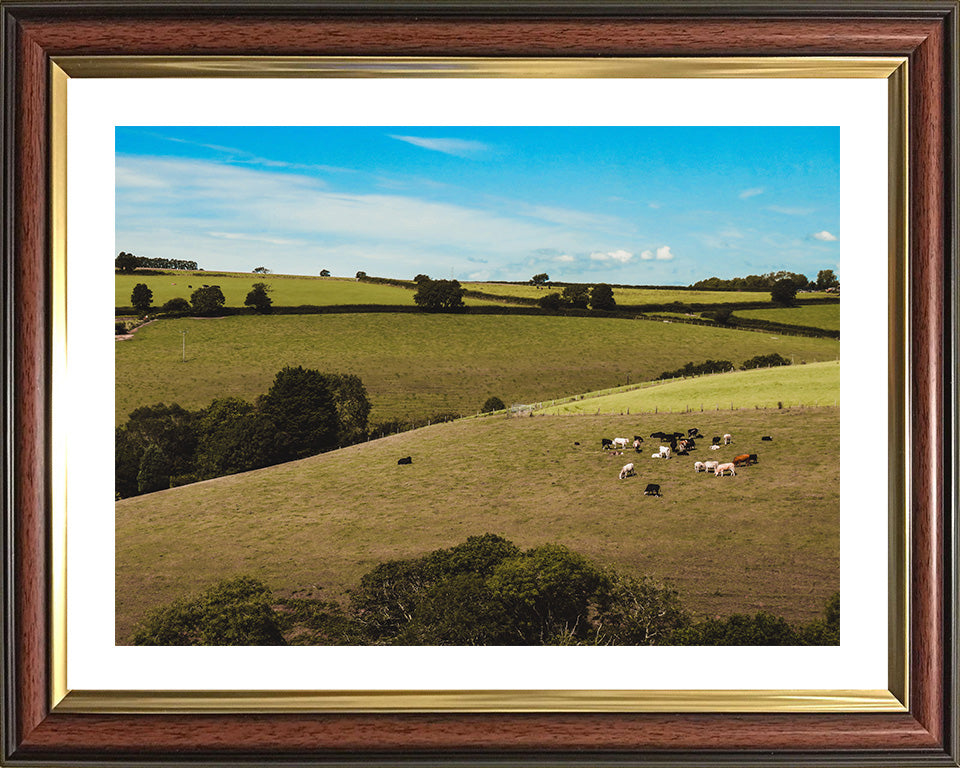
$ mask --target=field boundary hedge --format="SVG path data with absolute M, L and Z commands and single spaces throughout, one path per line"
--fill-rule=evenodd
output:
M 758 320 L 733 316 L 724 324 L 701 318 L 685 318 L 652 314 L 643 316 L 639 318 L 653 321 L 699 325 L 737 330 L 768 333 L 774 332 L 780 335 L 788 335 L 815 338 L 840 338 L 840 331 L 836 330 L 776 323 L 772 321 Z

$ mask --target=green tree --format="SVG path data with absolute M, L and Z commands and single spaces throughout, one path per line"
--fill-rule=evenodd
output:
M 492 396 L 486 400 L 481 408 L 481 413 L 488 413 L 503 410 L 505 410 L 506 406 L 500 397 Z
M 583 309 L 587 308 L 589 301 L 589 287 L 585 285 L 569 285 L 564 287 L 561 297 L 563 303 L 569 307 Z
M 596 310 L 602 310 L 611 311 L 616 309 L 616 304 L 611 286 L 605 283 L 601 283 L 594 286 L 591 291 L 590 298 L 590 308 Z
M 272 300 L 269 295 L 270 287 L 264 283 L 257 283 L 253 285 L 252 289 L 246 296 L 244 304 L 252 307 L 259 313 L 269 313 L 272 309 Z
M 727 324 L 730 320 L 732 316 L 732 310 L 728 308 L 719 308 L 717 309 L 703 312 L 703 317 L 712 320 L 717 323 L 723 325 Z
M 423 281 L 428 281 L 431 279 L 427 274 L 419 273 L 414 277 L 413 282 L 418 284 Z
M 223 306 L 225 302 L 225 298 L 219 286 L 215 285 L 210 286 L 204 285 L 192 293 L 190 301 L 195 314 L 203 316 L 208 316 L 216 314 Z
M 124 252 L 120 252 L 115 260 L 115 269 L 124 274 L 131 274 L 136 270 L 138 263 L 137 257 L 132 254 Z
M 691 625 L 676 632 L 673 637 L 672 644 L 679 645 L 724 646 L 773 646 L 802 645 L 801 638 L 792 626 L 783 618 L 762 611 L 752 616 L 737 614 L 724 619 L 708 619 Z
M 197 423 L 198 438 L 195 463 L 198 478 L 212 478 L 267 466 L 278 461 L 275 442 L 276 428 L 272 421 L 260 412 L 250 403 L 239 398 L 221 398 L 214 401 L 200 413 Z
M 818 272 L 816 284 L 816 288 L 821 291 L 830 288 L 839 288 L 839 282 L 833 270 L 827 269 Z
M 826 603 L 823 618 L 803 627 L 800 633 L 804 644 L 809 645 L 840 645 L 840 594 L 836 591 Z
M 334 394 L 328 378 L 316 370 L 287 366 L 278 372 L 269 391 L 258 399 L 259 411 L 272 420 L 277 430 L 277 451 L 279 460 L 297 459 L 316 454 L 336 446 L 339 424 Z
M 548 273 L 539 273 L 532 276 L 530 280 L 531 284 L 539 288 L 546 284 L 550 279 Z
M 193 471 L 193 462 L 197 443 L 196 414 L 183 408 L 177 404 L 158 404 L 140 407 L 131 412 L 125 425 L 126 437 L 138 443 L 141 455 L 150 444 L 159 449 L 166 464 L 168 476 L 188 474 Z
M 606 636 L 606 641 L 619 645 L 654 645 L 667 644 L 673 634 L 689 625 L 691 619 L 682 608 L 677 591 L 646 577 L 640 578 L 612 575 L 608 590 L 601 600 L 603 604 L 597 620 Z
M 149 309 L 153 300 L 153 292 L 145 283 L 138 283 L 134 288 L 131 294 L 131 304 L 140 314 L 145 314 Z
M 267 274 L 271 271 L 269 269 L 263 266 L 258 266 L 251 271 L 257 274 Z
M 140 468 L 140 462 L 146 446 L 130 433 L 124 424 L 115 429 L 115 494 L 120 498 L 127 498 L 139 494 L 138 475 Z
M 357 280 L 361 280 L 367 277 L 367 273 L 366 272 L 361 270 L 362 271 L 357 271 L 355 276 Z
M 784 306 L 794 306 L 796 293 L 798 289 L 795 283 L 787 278 L 776 281 L 770 289 L 772 302 Z
M 137 628 L 132 638 L 133 645 L 162 646 L 270 646 L 285 645 L 279 626 L 278 618 L 272 606 L 272 596 L 268 586 L 248 576 L 222 581 L 192 599 L 179 601 L 152 612 Z
M 368 429 L 368 421 L 371 405 L 365 388 L 360 377 L 352 374 L 329 374 L 321 374 L 333 394 L 338 423 L 337 444 L 343 446 L 358 443 L 366 438 Z
M 329 277 L 331 273 L 328 269 L 322 269 L 319 273 L 321 277 Z
M 420 307 L 428 311 L 454 311 L 464 308 L 463 295 L 465 291 L 457 280 L 428 280 L 419 281 L 417 290 L 414 296 L 414 302 Z
M 171 463 L 169 459 L 157 445 L 151 444 L 146 447 L 140 459 L 137 477 L 137 490 L 139 494 L 149 493 L 170 487 Z
M 191 311 L 191 305 L 187 300 L 181 297 L 177 297 L 169 300 L 163 304 L 160 310 L 162 313 L 174 316 L 181 316 L 187 314 Z

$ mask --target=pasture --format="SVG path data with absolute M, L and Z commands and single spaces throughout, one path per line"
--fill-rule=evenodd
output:
M 635 413 L 658 410 L 666 412 L 712 410 L 735 408 L 776 408 L 780 402 L 786 407 L 839 405 L 840 389 L 840 361 L 823 362 L 707 375 L 699 377 L 651 382 L 643 387 L 592 397 L 588 394 L 581 399 L 542 408 L 539 412 L 557 415 L 592 413 Z
M 131 294 L 135 284 L 144 283 L 153 291 L 153 305 L 156 309 L 169 300 L 178 297 L 189 300 L 192 292 L 203 285 L 219 285 L 225 296 L 225 306 L 243 308 L 246 295 L 255 283 L 266 283 L 269 287 L 274 306 L 295 306 L 310 305 L 317 306 L 369 304 L 414 306 L 414 290 L 396 286 L 357 281 L 353 278 L 271 275 L 258 275 L 250 273 L 216 273 L 176 271 L 155 275 L 115 274 L 115 307 L 131 306 Z M 464 303 L 473 306 L 499 302 L 465 297 Z
M 721 303 L 763 301 L 770 301 L 770 292 L 757 292 L 701 291 L 697 290 L 632 288 L 614 288 L 614 298 L 617 303 L 625 305 L 656 304 L 673 302 L 692 303 Z M 495 295 L 538 299 L 552 292 L 562 293 L 563 287 L 548 287 L 540 288 L 527 284 L 487 283 L 464 282 L 463 286 L 471 290 L 484 292 Z
M 794 307 L 786 307 L 766 309 L 736 310 L 734 316 L 739 317 L 757 319 L 793 325 L 805 326 L 833 330 L 840 330 L 840 303 L 832 304 L 809 305 Z
M 116 502 L 116 638 L 125 644 L 137 620 L 156 606 L 193 594 L 219 580 L 245 574 L 262 578 L 281 595 L 305 589 L 324 599 L 342 599 L 365 572 L 383 560 L 416 556 L 488 532 L 501 534 L 523 548 L 556 541 L 620 571 L 670 580 L 686 607 L 703 617 L 766 610 L 800 623 L 818 618 L 828 597 L 839 588 L 839 408 L 776 411 L 728 411 L 668 415 L 492 418 L 435 425 L 290 463 Z M 648 456 L 658 442 L 648 436 L 653 431 L 683 431 L 696 426 L 706 435 L 733 433 L 734 443 L 718 451 L 698 450 L 687 456 L 655 461 Z M 693 471 L 694 460 L 731 458 L 742 452 L 759 453 L 760 463 L 723 479 Z M 645 453 L 616 456 L 600 449 L 600 437 L 646 435 Z M 618 481 L 620 467 L 635 461 L 639 476 Z M 661 484 L 662 498 L 643 496 L 648 481 Z M 413 456 L 411 466 L 397 466 L 398 457 Z M 760 442 L 760 435 L 773 435 L 774 442 Z
M 756 355 L 774 353 L 809 362 L 837 359 L 840 343 L 832 339 L 793 337 L 682 324 L 602 318 L 365 313 L 359 314 L 246 316 L 205 319 L 166 319 L 144 326 L 129 340 L 116 342 L 116 422 L 120 424 L 135 407 L 161 402 L 176 403 L 188 408 L 204 407 L 217 397 L 235 396 L 251 400 L 268 389 L 276 372 L 288 364 L 328 371 L 360 375 L 373 406 L 371 422 L 394 418 L 426 418 L 439 412 L 475 413 L 489 396 L 496 395 L 508 404 L 537 402 L 650 379 L 686 363 L 722 358 L 738 364 Z M 186 331 L 187 362 L 181 362 L 181 331 Z

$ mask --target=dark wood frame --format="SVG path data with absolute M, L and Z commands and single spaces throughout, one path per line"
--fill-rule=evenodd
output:
M 2 249 L 3 482 L 4 512 L 2 739 L 0 760 L 8 765 L 192 763 L 405 764 L 772 765 L 958 765 L 956 437 L 957 227 L 957 127 L 958 5 L 956 1 L 839 0 L 703 2 L 480 2 L 424 3 L 233 0 L 43 0 L 35 2 L 0 1 L 3 46 L 2 73 L 3 230 Z M 51 56 L 112 54 L 367 55 L 511 56 L 878 55 L 910 58 L 909 414 L 916 440 L 911 458 L 910 711 L 902 714 L 401 714 L 89 715 L 50 712 L 48 599 L 50 292 L 48 202 L 48 77 Z

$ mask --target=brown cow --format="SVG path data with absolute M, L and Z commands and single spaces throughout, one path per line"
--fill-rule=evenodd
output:
M 733 460 L 733 464 L 738 467 L 740 466 L 749 465 L 751 462 L 751 458 L 749 454 L 743 454 L 736 456 Z

